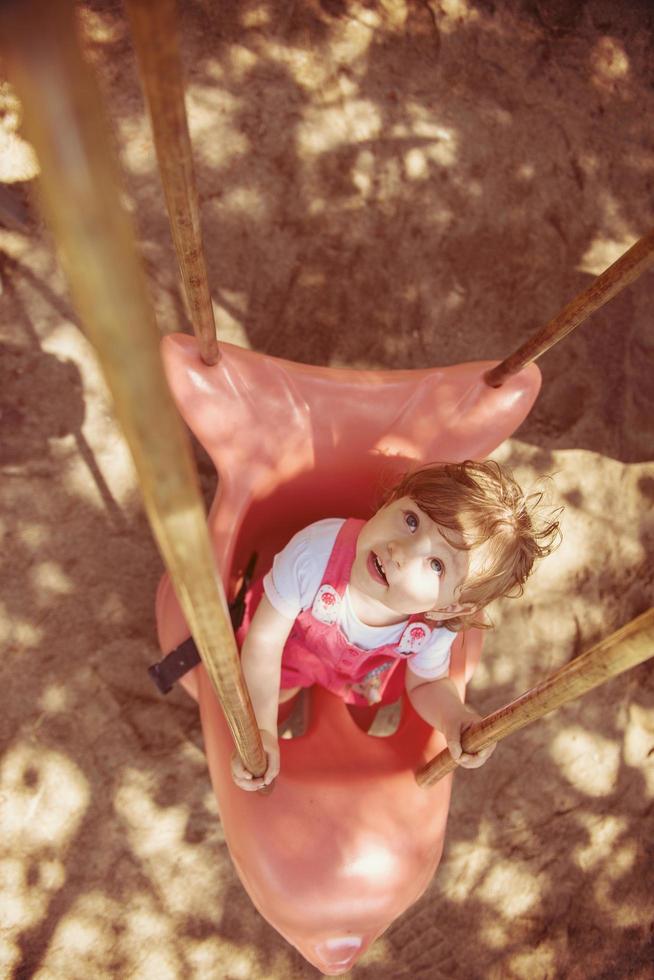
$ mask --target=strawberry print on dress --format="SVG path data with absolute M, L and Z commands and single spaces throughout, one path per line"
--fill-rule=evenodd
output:
M 312 615 L 319 621 L 330 625 L 337 622 L 341 600 L 340 596 L 334 587 L 328 584 L 325 584 L 320 587 L 315 597 L 312 608 Z
M 419 651 L 425 644 L 431 633 L 431 628 L 422 622 L 410 622 L 403 633 L 398 646 L 399 652 L 404 654 L 415 653 Z

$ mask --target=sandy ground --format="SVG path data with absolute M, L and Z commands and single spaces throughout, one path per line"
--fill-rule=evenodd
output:
M 654 60 L 652 7 L 645 1 L 485 0 L 355 3 L 342 0 L 223 3 L 183 3 L 183 44 L 210 279 L 221 338 L 296 359 L 323 364 L 411 367 L 504 356 L 654 223 Z M 318 974 L 256 914 L 230 865 L 206 770 L 196 708 L 179 690 L 164 701 L 151 687 L 144 668 L 157 657 L 152 601 L 161 566 L 95 358 L 79 327 L 32 189 L 37 167 L 20 129 L 20 108 L 8 85 L 1 86 L 0 179 L 24 200 L 28 215 L 24 230 L 1 229 L 2 609 L 0 823 L 2 927 L 0 974 L 11 978 L 312 978 Z M 457 776 L 444 861 L 426 896 L 386 933 L 351 973 L 352 978 L 642 978 L 654 976 L 654 767 L 654 673 L 647 664 L 505 742 L 484 770 Z M 527 485 L 551 472 L 553 501 L 564 504 L 564 546 L 535 573 L 522 601 L 500 603 L 470 700 L 483 711 L 499 706 L 650 606 L 654 536 L 654 387 L 652 383 L 654 280 L 648 273 L 541 361 L 545 388 L 530 418 L 498 453 Z M 119 4 L 97 0 L 80 6 L 87 48 L 107 96 L 161 331 L 188 329 L 129 38 Z M 200 457 L 202 481 L 209 492 L 214 478 Z

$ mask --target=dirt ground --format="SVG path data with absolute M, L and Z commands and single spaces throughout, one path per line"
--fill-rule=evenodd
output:
M 211 2 L 186 0 L 182 5 L 183 47 L 209 273 L 220 338 L 298 360 L 322 364 L 409 368 L 505 356 L 654 224 L 654 14 L 648 0 L 516 0 Z M 230 863 L 208 778 L 196 708 L 181 690 L 162 700 L 144 670 L 157 657 L 152 600 L 161 567 L 95 357 L 80 328 L 37 205 L 37 164 L 21 133 L 21 109 L 8 84 L 1 85 L 0 180 L 25 208 L 23 223 L 1 229 L 2 609 L 0 821 L 1 975 L 6 977 L 297 980 L 319 975 L 255 912 Z M 444 860 L 424 898 L 389 929 L 349 974 L 354 980 L 654 977 L 654 672 L 646 664 L 503 743 L 485 769 L 457 775 Z M 654 277 L 647 273 L 541 361 L 544 389 L 528 420 L 497 453 L 527 486 L 551 473 L 553 501 L 564 505 L 563 546 L 534 575 L 522 600 L 500 603 L 469 700 L 483 712 L 500 706 L 650 606 L 654 547 L 654 324 Z M 119 149 L 161 331 L 188 330 L 126 19 L 119 3 L 80 3 L 85 45 L 99 75 Z M 208 493 L 214 478 L 200 456 L 202 482 Z

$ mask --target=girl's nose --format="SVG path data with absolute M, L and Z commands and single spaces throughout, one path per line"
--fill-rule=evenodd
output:
M 388 547 L 388 552 L 391 559 L 398 567 L 402 566 L 406 560 L 406 552 L 403 543 L 399 542 L 389 542 Z

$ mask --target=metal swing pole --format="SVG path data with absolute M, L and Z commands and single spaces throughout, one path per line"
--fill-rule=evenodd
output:
M 610 679 L 654 656 L 654 607 L 635 619 L 557 671 L 547 679 L 506 706 L 494 712 L 469 728 L 462 737 L 462 749 L 467 752 L 477 752 L 519 730 L 566 703 L 579 697 Z M 418 771 L 416 778 L 419 785 L 428 787 L 458 767 L 446 748 Z
M 499 387 L 512 375 L 517 373 L 544 353 L 570 333 L 593 313 L 614 297 L 624 288 L 636 279 L 648 268 L 654 265 L 654 230 L 640 239 L 615 262 L 602 273 L 581 293 L 567 304 L 557 315 L 513 353 L 484 376 L 488 386 Z
M 176 0 L 127 0 L 126 5 L 139 66 L 140 75 L 149 110 L 159 168 L 173 239 L 194 331 L 198 340 L 200 355 L 205 363 L 214 364 L 220 358 L 202 240 L 199 204 L 185 104 L 181 57 L 178 41 Z
M 132 224 L 120 201 L 118 172 L 99 94 L 81 54 L 70 0 L 1 0 L 0 26 L 9 72 L 23 105 L 26 129 L 40 162 L 43 207 L 58 245 L 77 310 L 98 355 L 120 421 L 133 456 L 151 526 L 205 666 L 222 705 L 238 751 L 246 767 L 256 775 L 265 772 L 265 755 L 241 670 L 222 585 L 215 564 L 188 439 L 166 384 L 159 354 L 159 336 L 136 251 Z

